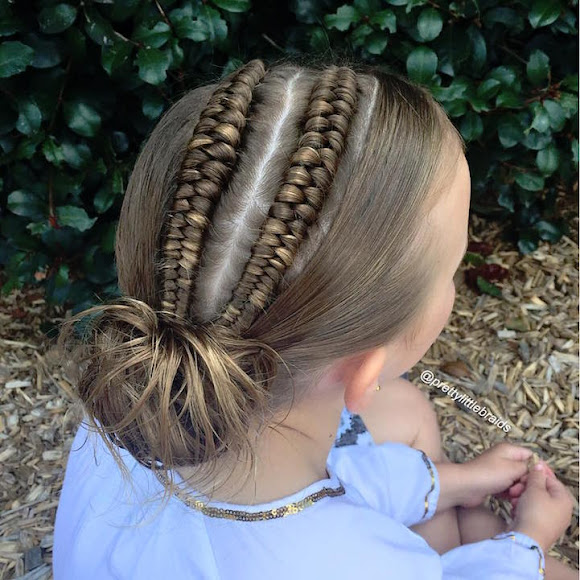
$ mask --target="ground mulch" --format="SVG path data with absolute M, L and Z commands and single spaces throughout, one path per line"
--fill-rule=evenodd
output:
M 572 219 L 572 233 L 554 244 L 542 243 L 535 252 L 523 256 L 501 238 L 500 226 L 472 216 L 470 230 L 472 241 L 488 243 L 493 249 L 486 261 L 508 268 L 509 276 L 496 284 L 502 291 L 501 298 L 476 292 L 466 285 L 463 272 L 475 266 L 464 264 L 457 275 L 457 297 L 452 315 L 444 331 L 418 365 L 410 371 L 410 379 L 428 393 L 439 416 L 444 448 L 451 460 L 463 462 L 503 439 L 530 447 L 553 468 L 557 476 L 569 486 L 574 496 L 578 498 L 579 452 L 578 396 L 579 388 L 578 351 L 578 219 Z M 69 381 L 59 365 L 53 339 L 47 340 L 39 328 L 48 316 L 42 289 L 27 288 L 0 299 L 0 579 L 21 578 L 40 580 L 52 577 L 51 570 L 54 520 L 68 453 L 80 417 L 63 392 Z M 422 371 L 431 371 L 435 377 L 465 393 L 511 425 L 509 433 L 486 421 L 439 390 L 420 381 Z M 577 568 L 579 546 L 577 501 L 570 527 L 549 553 Z M 491 499 L 491 508 L 507 520 L 511 516 L 506 502 Z M 58 322 L 64 314 L 52 318 Z

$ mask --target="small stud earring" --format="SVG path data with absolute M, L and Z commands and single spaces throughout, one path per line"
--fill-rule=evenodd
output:
M 378 384 L 375 390 L 378 390 L 376 391 L 380 390 L 381 386 L 380 388 L 380 384 L 379 386 Z

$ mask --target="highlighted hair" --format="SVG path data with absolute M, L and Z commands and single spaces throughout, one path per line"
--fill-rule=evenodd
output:
M 418 324 L 418 317 L 427 301 L 435 273 L 429 265 L 429 231 L 424 218 L 453 175 L 458 155 L 465 151 L 464 141 L 430 92 L 399 75 L 361 64 L 301 65 L 283 60 L 269 66 L 256 58 L 218 82 L 192 89 L 165 113 L 141 150 L 126 191 L 117 231 L 115 256 L 122 298 L 90 308 L 64 321 L 58 342 L 78 378 L 70 395 L 81 405 L 94 430 L 99 432 L 127 477 L 117 449 L 122 446 L 141 464 L 168 477 L 167 493 L 173 492 L 172 468 L 195 466 L 191 487 L 209 496 L 228 479 L 218 468 L 221 456 L 250 461 L 250 473 L 256 468 L 252 426 L 271 427 L 339 359 L 354 356 L 393 340 Z M 92 320 L 78 333 L 78 324 L 89 314 Z

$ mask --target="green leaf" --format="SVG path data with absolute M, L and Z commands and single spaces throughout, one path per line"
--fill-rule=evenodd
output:
M 26 228 L 30 233 L 31 235 L 36 236 L 40 236 L 48 231 L 52 227 L 49 221 L 44 220 L 39 222 L 32 222 L 27 224 Z
M 119 221 L 115 221 L 106 225 L 105 231 L 101 238 L 101 244 L 100 246 L 104 253 L 114 253 L 115 249 L 115 242 L 116 228 Z
M 578 99 L 577 95 L 570 94 L 565 92 L 561 92 L 559 100 L 557 101 L 561 106 L 564 111 L 566 118 L 570 118 L 574 116 L 578 111 Z
M 88 36 L 97 44 L 101 46 L 109 46 L 113 44 L 116 38 L 118 38 L 110 22 L 104 19 L 97 10 L 96 7 L 88 5 L 89 6 L 85 6 L 84 13 L 86 19 L 85 30 Z
M 21 31 L 24 28 L 21 21 L 16 17 L 11 14 L 7 10 L 4 14 L 0 8 L 0 36 L 9 36 Z M 6 2 L 5 6 L 8 4 Z
M 546 148 L 552 141 L 552 136 L 551 132 L 543 133 L 533 129 L 531 129 L 528 133 L 524 135 L 521 141 L 522 145 L 528 149 L 537 151 Z
M 540 220 L 535 223 L 533 227 L 538 233 L 540 238 L 543 240 L 549 241 L 553 243 L 558 242 L 561 238 L 563 234 L 562 230 L 554 224 L 550 222 L 544 220 Z
M 462 118 L 460 126 L 460 131 L 463 137 L 467 141 L 471 141 L 479 138 L 483 132 L 483 124 L 480 116 L 472 111 L 468 111 Z
M 508 187 L 502 187 L 502 188 L 498 197 L 498 204 L 502 207 L 506 208 L 510 213 L 515 213 L 515 207 L 514 200 L 511 189 Z
M 525 190 L 530 191 L 541 191 L 544 187 L 544 177 L 528 172 L 525 173 L 517 172 L 514 177 L 516 183 Z
M 129 148 L 129 140 L 126 133 L 119 131 L 113 131 L 111 135 L 111 142 L 114 149 L 116 153 L 121 154 L 126 153 Z
M 60 288 L 64 287 L 64 286 L 68 285 L 69 281 L 69 266 L 63 263 L 59 266 L 59 270 L 57 272 L 55 276 L 55 287 Z
M 408 56 L 406 62 L 407 72 L 411 80 L 418 83 L 426 83 L 432 78 L 436 71 L 438 62 L 437 54 L 431 49 L 425 46 L 419 46 L 414 48 Z
M 93 201 L 94 208 L 97 213 L 101 214 L 107 211 L 112 205 L 116 196 L 111 187 L 111 184 L 108 182 L 102 186 L 96 194 Z
M 42 119 L 42 115 L 40 110 L 33 97 L 25 97 L 18 103 L 19 115 L 16 125 L 18 131 L 26 135 L 30 135 L 39 129 Z
M 533 0 L 532 7 L 528 17 L 531 27 L 536 28 L 549 25 L 557 20 L 562 9 L 562 8 L 559 2 L 554 0 Z
M 451 117 L 461 117 L 466 114 L 467 110 L 467 106 L 466 101 L 459 99 L 446 104 L 445 107 L 447 114 Z
M 64 162 L 64 156 L 61 148 L 58 144 L 53 136 L 51 136 L 43 143 L 42 150 L 45 157 L 48 162 L 53 164 L 58 167 Z
M 547 80 L 550 69 L 549 62 L 549 58 L 541 49 L 536 49 L 532 51 L 526 67 L 527 75 L 533 85 L 539 85 L 544 84 Z
M 198 18 L 201 23 L 207 30 L 207 37 L 209 41 L 213 43 L 223 41 L 227 38 L 228 29 L 226 21 L 222 19 L 219 12 L 206 4 L 203 4 L 201 13 Z
M 463 258 L 465 262 L 469 264 L 473 264 L 474 266 L 478 266 L 483 264 L 485 263 L 485 259 L 481 254 L 472 252 L 466 252 Z
M 65 140 L 62 144 L 61 149 L 65 162 L 75 169 L 82 169 L 92 160 L 92 154 L 90 148 L 86 143 L 80 143 L 76 144 Z
M 484 29 L 490 30 L 496 28 L 495 23 L 504 25 L 510 32 L 517 33 L 521 32 L 524 27 L 524 22 L 522 16 L 514 9 L 503 6 L 499 6 L 485 11 L 483 18 Z
M 65 302 L 69 297 L 71 285 L 68 281 L 69 269 L 68 265 L 64 264 L 59 265 L 59 269 L 56 274 L 47 279 L 45 285 L 45 301 L 50 305 L 64 305 Z M 57 329 L 49 332 L 58 333 Z
M 8 210 L 15 214 L 23 217 L 27 217 L 38 220 L 46 217 L 47 204 L 30 192 L 22 190 L 13 191 L 8 197 L 7 204 Z
M 550 175 L 558 169 L 560 160 L 560 155 L 558 150 L 552 143 L 550 146 L 537 152 L 536 157 L 536 164 L 541 173 L 545 175 Z
M 148 92 L 143 95 L 142 107 L 142 111 L 145 116 L 149 119 L 154 120 L 160 116 L 164 109 L 165 105 L 165 101 L 159 93 Z
M 50 34 L 59 33 L 70 27 L 76 19 L 77 11 L 76 7 L 69 4 L 62 3 L 51 6 L 48 6 L 41 10 L 38 16 L 38 21 L 42 32 Z
M 103 45 L 101 53 L 101 63 L 103 68 L 110 76 L 124 65 L 129 62 L 133 47 L 130 43 L 122 41 L 118 41 L 111 45 Z
M 579 160 L 579 143 L 577 138 L 573 138 L 571 144 L 571 149 L 572 153 L 573 161 L 577 168 L 578 168 Z
M 350 5 L 345 4 L 337 9 L 336 13 L 327 15 L 324 16 L 324 22 L 328 28 L 335 28 L 340 31 L 345 31 L 349 29 L 351 25 L 359 22 L 361 15 L 357 8 Z
M 153 48 L 142 48 L 137 52 L 136 63 L 139 68 L 138 76 L 145 82 L 154 85 L 160 85 L 165 81 L 167 74 L 167 70 L 171 63 L 171 56 L 169 52 Z
M 58 223 L 62 226 L 69 226 L 80 231 L 85 231 L 91 228 L 97 220 L 97 218 L 90 218 L 83 208 L 75 206 L 60 206 L 56 208 L 56 214 Z
M 470 65 L 470 70 L 477 71 L 483 71 L 487 61 L 487 48 L 486 39 L 478 27 L 472 24 L 467 30 L 467 33 L 470 39 L 471 48 Z
M 397 29 L 397 23 L 396 16 L 393 11 L 386 9 L 375 13 L 369 18 L 369 23 L 378 26 L 382 30 L 388 29 L 390 33 L 394 34 Z
M 562 82 L 562 87 L 570 90 L 578 94 L 579 78 L 578 73 L 573 73 L 565 76 Z
M 482 276 L 477 276 L 476 282 L 478 287 L 482 292 L 493 296 L 499 297 L 503 296 L 502 295 L 501 289 L 494 284 L 486 280 Z
M 506 66 L 500 66 L 491 70 L 487 77 L 500 81 L 502 87 L 508 89 L 513 87 L 516 81 L 517 76 L 513 68 Z
M 442 87 L 434 86 L 431 90 L 438 99 L 444 102 L 449 101 L 460 100 L 466 98 L 466 92 L 470 86 L 470 82 L 465 79 L 459 77 L 454 79 L 448 87 Z
M 541 133 L 544 133 L 549 130 L 550 126 L 550 118 L 547 111 L 536 102 L 532 105 L 532 110 L 534 113 L 534 118 L 530 127 Z
M 124 192 L 123 176 L 122 172 L 119 168 L 115 168 L 113 172 L 111 181 L 112 185 L 112 190 L 115 195 L 122 195 Z
M 538 208 L 536 203 L 539 199 L 538 193 L 534 191 L 529 191 L 518 187 L 516 190 L 516 196 L 522 207 L 519 208 L 517 218 L 520 223 L 530 224 L 537 218 Z
M 313 26 L 309 36 L 308 43 L 308 51 L 316 53 L 324 52 L 330 49 L 330 44 L 328 34 L 325 29 L 320 26 Z
M 367 24 L 363 24 L 358 26 L 352 31 L 351 36 L 351 41 L 354 47 L 358 47 L 363 46 L 366 40 L 370 35 L 373 31 L 372 27 Z
M 175 26 L 177 37 L 189 39 L 196 42 L 203 42 L 209 39 L 209 32 L 206 26 L 200 21 L 196 19 L 192 20 L 183 19 Z
M 512 115 L 503 115 L 500 119 L 497 125 L 498 137 L 503 147 L 507 149 L 512 147 L 519 143 L 523 136 L 523 128 L 521 125 L 519 118 Z
M 185 7 L 172 10 L 169 17 L 178 38 L 186 38 L 198 42 L 207 41 L 208 33 L 207 29 L 195 18 L 199 13 L 198 9 L 194 12 L 192 4 L 185 4 Z
M 182 66 L 184 59 L 184 52 L 183 48 L 179 45 L 179 38 L 173 37 L 170 41 L 170 49 L 173 62 L 172 67 L 178 68 Z
M 495 104 L 496 107 L 511 108 L 519 108 L 523 106 L 522 98 L 521 94 L 517 91 L 513 90 L 507 90 L 499 93 L 496 99 Z
M 250 10 L 251 6 L 250 0 L 212 0 L 213 3 L 220 8 L 226 11 L 235 13 L 246 12 Z
M 82 101 L 74 101 L 72 102 L 65 102 L 63 105 L 64 118 L 69 128 L 80 135 L 87 137 L 94 137 L 101 127 L 101 116 L 93 107 Z
M 42 38 L 36 34 L 33 33 L 25 35 L 24 42 L 34 50 L 34 57 L 31 66 L 35 68 L 42 69 L 50 68 L 62 62 L 63 56 L 62 44 L 58 38 L 55 40 L 50 40 Z
M 21 288 L 23 284 L 19 280 L 19 276 L 15 273 L 10 275 L 4 284 L 0 287 L 0 294 L 3 296 L 8 296 L 13 290 Z M 22 259 L 26 259 L 26 253 L 22 252 L 21 251 Z
M 543 106 L 548 115 L 549 119 L 550 126 L 553 131 L 558 131 L 562 130 L 565 124 L 566 120 L 566 115 L 564 110 L 562 106 L 557 101 L 550 99 L 545 99 L 543 105 Z
M 154 48 L 159 48 L 164 45 L 171 36 L 171 30 L 168 24 L 160 21 L 156 23 L 154 27 L 151 29 L 141 26 L 136 29 L 133 40 L 142 43 L 147 47 Z
M 381 4 L 380 0 L 354 0 L 353 2 L 354 6 L 358 9 L 361 14 L 369 15 L 375 11 L 379 8 Z
M 383 53 L 388 43 L 388 37 L 383 32 L 373 31 L 368 37 L 364 43 L 366 50 L 370 53 L 375 55 L 379 55 Z
M 32 64 L 34 56 L 34 50 L 30 47 L 20 42 L 13 41 L 3 42 L 0 46 L 0 78 L 10 77 L 20 73 L 26 69 L 26 67 Z
M 443 25 L 443 20 L 441 14 L 434 8 L 430 7 L 422 10 L 417 20 L 417 28 L 422 40 L 427 42 L 436 38 L 441 32 Z
M 496 95 L 499 91 L 501 86 L 501 82 L 496 79 L 491 78 L 484 81 L 478 86 L 477 91 L 477 96 L 483 99 L 487 99 L 492 97 Z

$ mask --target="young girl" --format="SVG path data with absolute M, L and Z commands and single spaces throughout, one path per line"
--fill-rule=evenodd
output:
M 85 414 L 70 453 L 55 524 L 54 579 L 380 579 L 543 579 L 546 551 L 568 526 L 572 507 L 571 495 L 546 467 L 528 473 L 529 450 L 503 442 L 465 464 L 435 462 L 421 450 L 396 442 L 333 446 L 344 420 L 371 409 L 378 391 L 418 362 L 443 328 L 454 302 L 453 275 L 465 252 L 470 192 L 469 175 L 462 138 L 428 91 L 397 75 L 362 66 L 302 66 L 253 60 L 218 82 L 190 91 L 164 115 L 141 152 L 128 186 L 117 230 L 116 261 L 122 298 L 80 313 L 65 323 L 58 344 L 67 351 L 82 317 L 95 315 L 69 354 L 80 371 L 74 394 Z M 469 508 L 482 504 L 487 495 L 504 493 L 518 506 L 511 530 L 439 553 L 410 528 L 458 506 Z

